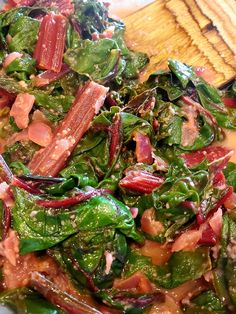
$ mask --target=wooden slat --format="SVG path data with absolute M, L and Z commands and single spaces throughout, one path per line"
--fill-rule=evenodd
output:
M 214 83 L 218 86 L 224 84 L 235 77 L 236 73 L 236 64 L 234 44 L 234 40 L 232 35 L 225 41 L 225 37 L 230 31 L 224 23 L 223 27 L 214 13 L 215 7 L 208 7 L 210 2 L 218 1 L 222 3 L 222 0 L 159 0 L 137 12 L 125 18 L 125 22 L 127 27 L 126 38 L 128 43 L 134 50 L 145 51 L 150 57 L 150 64 L 146 70 L 142 78 L 146 79 L 148 75 L 158 69 L 167 68 L 167 59 L 172 58 L 177 59 L 194 66 L 203 66 L 212 70 L 215 75 Z M 234 9 L 230 9 L 234 0 L 224 0 L 228 4 L 222 7 L 224 18 L 231 27 L 236 23 L 236 14 Z M 234 15 L 234 21 L 231 20 Z

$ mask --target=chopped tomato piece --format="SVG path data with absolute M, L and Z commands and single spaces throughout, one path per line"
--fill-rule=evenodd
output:
M 50 83 L 59 79 L 66 75 L 70 70 L 69 66 L 65 64 L 62 64 L 61 70 L 58 73 L 50 70 L 48 70 L 34 77 L 33 82 L 35 86 L 39 87 L 47 85 Z
M 29 114 L 33 106 L 35 99 L 35 97 L 34 96 L 27 93 L 22 93 L 18 94 L 12 107 L 10 112 L 10 116 L 14 117 L 15 122 L 17 126 L 21 129 L 27 128 L 27 127 L 29 123 Z
M 161 185 L 164 181 L 165 180 L 161 177 L 156 176 L 146 171 L 136 170 L 131 170 L 129 171 L 128 171 L 125 177 L 119 183 L 120 187 L 128 189 L 132 191 L 144 194 L 149 194 L 155 189 Z
M 176 252 L 182 250 L 187 251 L 191 251 L 196 249 L 197 244 L 201 238 L 202 236 L 202 231 L 200 230 L 187 230 L 178 237 L 175 241 L 172 246 L 172 252 Z
M 15 204 L 14 203 L 11 193 L 9 189 L 9 185 L 5 182 L 1 182 L 0 185 L 0 198 L 6 205 L 7 206 L 11 207 Z
M 1 109 L 12 104 L 13 103 L 15 99 L 15 95 L 11 94 L 3 89 L 0 88 L 0 109 Z
M 8 235 L 4 240 L 0 242 L 0 255 L 5 257 L 9 262 L 11 265 L 16 266 L 17 260 L 19 256 L 19 239 L 18 239 L 16 231 L 10 230 Z
M 128 290 L 126 291 L 133 290 L 131 291 L 136 290 L 137 293 L 149 293 L 153 292 L 153 288 L 149 280 L 141 271 L 137 271 L 137 272 L 130 276 L 130 277 L 122 279 L 115 279 L 113 286 L 115 289 L 122 290 Z
M 22 54 L 18 52 L 13 52 L 9 54 L 8 54 L 4 60 L 3 65 L 4 68 L 7 68 L 15 59 L 23 57 L 22 56 Z
M 223 209 L 219 208 L 218 209 L 209 220 L 209 224 L 217 237 L 219 238 L 221 234 L 222 224 L 223 224 L 222 215 L 222 210 Z
M 59 14 L 49 13 L 43 19 L 40 26 L 38 40 L 35 49 L 34 54 L 34 58 L 36 59 L 38 67 L 42 69 L 50 70 L 59 73 L 62 67 L 62 62 L 65 45 L 66 27 L 67 20 L 64 16 Z
M 223 101 L 226 107 L 232 108 L 236 108 L 236 98 L 225 97 L 224 96 Z
M 145 210 L 142 216 L 141 221 L 141 230 L 146 233 L 152 236 L 156 236 L 160 234 L 160 233 L 164 231 L 164 228 L 161 222 L 156 220 L 155 217 L 155 209 L 151 208 L 146 210 Z
M 47 176 L 53 176 L 57 175 L 64 165 L 73 150 L 89 127 L 94 116 L 99 109 L 103 105 L 108 89 L 94 82 L 90 81 L 83 88 L 79 90 L 74 103 L 65 117 L 60 123 L 56 131 L 50 144 L 46 148 L 39 151 L 35 154 L 29 165 L 32 173 Z
M 152 147 L 150 141 L 149 136 L 141 133 L 141 132 L 136 131 L 135 133 L 134 131 L 134 140 L 136 143 L 136 154 L 137 162 L 139 163 L 143 163 L 152 164 L 153 160 L 152 153 Z
M 197 75 L 201 77 L 206 81 L 210 83 L 213 83 L 215 78 L 215 73 L 210 69 L 203 67 L 196 67 L 195 66 L 194 71 Z
M 166 244 L 162 244 L 155 241 L 147 240 L 146 239 L 144 244 L 140 249 L 141 256 L 142 255 L 147 256 L 152 258 L 152 263 L 155 265 L 164 265 L 169 259 L 171 255 L 172 254 L 170 245 Z
M 224 205 L 226 208 L 226 209 L 230 211 L 235 209 L 236 207 L 236 193 L 234 192 L 233 192 L 224 203 Z
M 205 159 L 208 161 L 210 166 L 214 166 L 214 170 L 220 171 L 224 168 L 231 157 L 233 153 L 233 150 L 220 146 L 210 146 L 194 152 L 182 154 L 182 157 L 185 161 L 188 167 L 192 167 L 196 166 L 200 163 Z
M 49 145 L 52 140 L 53 134 L 51 128 L 46 124 L 42 122 L 38 121 L 34 121 L 29 125 L 28 132 L 28 136 L 30 140 L 39 145 L 43 147 L 45 147 Z

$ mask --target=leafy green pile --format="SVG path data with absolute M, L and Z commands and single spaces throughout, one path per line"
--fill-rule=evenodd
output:
M 224 128 L 236 129 L 236 107 L 224 105 L 224 97 L 236 98 L 235 83 L 226 91 L 220 91 L 196 74 L 194 68 L 174 60 L 168 60 L 168 70 L 153 73 L 145 83 L 138 83 L 139 73 L 149 61 L 146 54 L 129 50 L 124 41 L 125 26 L 122 22 L 109 18 L 107 8 L 102 2 L 94 0 L 79 0 L 75 2 L 75 10 L 67 19 L 66 43 L 63 63 L 69 69 L 62 76 L 42 85 L 34 83 L 44 72 L 38 68 L 33 55 L 40 25 L 40 18 L 54 9 L 47 6 L 17 7 L 0 13 L 0 62 L 4 69 L 0 77 L 0 90 L 14 97 L 20 93 L 28 93 L 35 96 L 35 103 L 30 113 L 30 123 L 36 110 L 40 111 L 54 130 L 70 109 L 79 88 L 90 79 L 110 88 L 105 102 L 61 171 L 58 178 L 32 176 L 27 166 L 40 146 L 28 140 L 7 141 L 22 133 L 9 113 L 10 104 L 0 110 L 0 138 L 6 141 L 3 157 L 18 180 L 10 186 L 15 203 L 11 211 L 12 218 L 11 227 L 19 234 L 20 255 L 51 256 L 78 290 L 93 296 L 99 302 L 117 309 L 119 313 L 148 313 L 152 306 L 165 306 L 165 297 L 161 291 L 166 290 L 168 296 L 185 313 L 227 313 L 236 309 L 236 273 L 235 256 L 236 226 L 235 205 L 231 198 L 236 189 L 236 165 L 228 160 L 231 153 L 229 149 L 211 145 L 224 139 Z M 0 293 L 0 303 L 5 304 L 22 313 L 63 313 L 61 305 L 55 307 L 34 290 L 32 286 Z M 175 298 L 169 289 L 181 289 L 184 284 L 195 282 L 204 282 L 204 289 L 194 292 L 185 305 Z M 152 257 L 160 253 L 152 250 L 151 255 L 142 253 L 148 242 L 170 251 L 169 258 L 162 263 L 152 263 Z M 172 252 L 171 248 L 184 233 L 202 232 L 197 242 Z M 117 282 L 125 283 L 135 276 L 145 276 L 127 288 L 117 288 Z M 217 235 L 210 221 L 216 214 L 220 215 L 218 223 L 224 222 Z M 11 51 L 23 54 L 5 67 L 4 60 Z M 0 216 L 3 221 L 7 210 L 1 201 Z M 213 275 L 208 284 L 203 277 L 209 273 Z M 3 238 L 4 230 L 3 225 L 0 232 Z M 221 244 L 217 254 L 212 254 Z M 50 301 L 56 303 L 55 299 L 48 297 Z M 151 212 L 152 216 L 145 217 Z

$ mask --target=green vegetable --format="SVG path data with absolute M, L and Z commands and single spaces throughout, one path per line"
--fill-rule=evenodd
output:
M 39 294 L 27 288 L 18 288 L 20 289 L 9 290 L 0 294 L 0 304 L 6 305 L 10 307 L 15 313 L 20 314 L 64 314 L 66 313 L 50 303 Z
M 30 74 L 35 74 L 36 70 L 35 68 L 36 62 L 36 61 L 29 56 L 24 56 L 20 58 L 17 58 L 10 63 L 6 69 L 6 73 L 8 74 L 12 74 L 17 77 L 19 78 L 24 77 L 26 80 Z
M 231 186 L 233 186 L 234 190 L 235 193 L 236 191 L 236 164 L 232 162 L 229 162 L 226 167 L 223 171 L 226 179 L 227 184 Z
M 31 92 L 35 97 L 35 103 L 42 111 L 45 115 L 50 121 L 55 122 L 60 120 L 65 117 L 64 116 L 69 110 L 74 100 L 74 96 L 63 96 L 65 95 L 54 96 L 39 92 L 33 92 L 35 91 Z
M 9 31 L 9 33 L 12 37 L 12 39 L 9 45 L 9 50 L 13 52 L 14 51 L 22 52 L 33 53 L 35 45 L 37 40 L 37 36 L 39 28 L 40 23 L 38 20 L 25 16 L 20 16 L 15 23 L 11 24 Z
M 167 289 L 176 287 L 189 280 L 193 280 L 199 278 L 208 271 L 211 270 L 211 262 L 209 253 L 209 249 L 205 247 L 201 247 L 193 251 L 184 251 L 174 252 L 171 257 L 167 264 L 163 266 L 159 266 L 157 270 L 157 283 L 162 287 Z
M 28 15 L 32 8 L 26 7 L 21 7 L 17 8 L 12 8 L 11 10 L 3 11 L 0 14 L 0 29 L 3 30 L 10 25 L 14 24 L 18 19 L 26 15 Z
M 65 62 L 75 71 L 81 75 L 85 75 L 92 79 L 96 81 L 103 81 L 114 75 L 116 67 L 119 61 L 120 53 L 118 48 L 116 42 L 110 39 L 102 39 L 98 41 L 92 41 L 88 40 L 80 41 L 79 47 L 75 49 L 68 49 L 65 54 L 64 57 Z
M 185 308 L 184 312 L 188 314 L 226 314 L 228 313 L 216 295 L 212 290 L 207 290 L 209 291 L 204 292 L 198 296 L 191 300 L 191 302 L 189 306 L 185 307 Z
M 46 209 L 36 204 L 38 197 L 34 196 L 19 188 L 14 188 L 15 205 L 12 211 L 14 228 L 20 233 L 20 249 L 22 254 L 29 252 L 41 250 L 51 247 L 79 231 L 89 231 L 98 230 L 104 228 L 112 228 L 120 230 L 122 233 L 138 242 L 143 242 L 142 236 L 137 232 L 129 209 L 123 204 L 110 195 L 104 196 L 95 196 L 90 199 L 72 207 L 67 210 L 56 210 Z M 96 214 L 96 221 L 93 220 Z
M 100 231 L 90 231 L 80 232 L 63 243 L 61 250 L 61 254 L 65 264 L 70 272 L 77 281 L 83 284 L 87 284 L 84 273 L 91 277 L 95 285 L 100 288 L 106 288 L 111 286 L 114 279 L 119 276 L 123 268 L 127 253 L 127 245 L 125 236 L 117 232 L 113 229 L 104 229 Z M 106 259 L 105 254 L 111 254 L 112 260 L 111 268 L 106 271 Z M 74 266 L 76 262 L 78 266 L 76 270 Z

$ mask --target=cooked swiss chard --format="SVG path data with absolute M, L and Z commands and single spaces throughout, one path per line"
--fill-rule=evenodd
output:
M 0 303 L 20 313 L 40 314 L 163 313 L 234 313 L 236 309 L 236 246 L 236 164 L 230 161 L 233 151 L 220 143 L 225 137 L 224 128 L 236 129 L 236 90 L 235 83 L 222 92 L 204 80 L 194 68 L 175 60 L 168 60 L 169 69 L 155 72 L 143 83 L 138 83 L 139 73 L 149 61 L 146 53 L 130 51 L 124 40 L 125 26 L 123 22 L 110 18 L 106 3 L 94 0 L 54 0 L 10 0 L 10 9 L 0 12 L 0 150 L 0 228 L 1 286 Z

